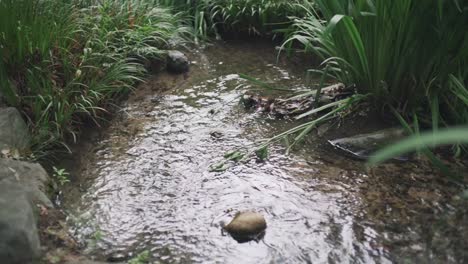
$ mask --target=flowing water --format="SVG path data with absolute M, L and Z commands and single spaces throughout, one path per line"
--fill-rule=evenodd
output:
M 427 223 L 440 222 L 438 218 L 421 224 L 413 214 L 403 215 L 401 207 L 387 191 L 396 188 L 413 188 L 412 183 L 400 185 L 391 182 L 384 186 L 374 187 L 371 174 L 361 162 L 343 158 L 327 146 L 321 138 L 312 136 L 292 154 L 285 155 L 282 145 L 271 147 L 268 161 L 262 162 L 255 159 L 232 166 L 222 172 L 210 172 L 210 165 L 222 160 L 226 152 L 251 146 L 256 141 L 276 134 L 295 125 L 291 120 L 277 120 L 259 112 L 244 109 L 239 103 L 239 96 L 252 85 L 238 76 L 240 72 L 282 87 L 299 88 L 304 86 L 304 68 L 292 63 L 277 62 L 273 47 L 265 44 L 225 44 L 205 48 L 191 53 L 192 66 L 190 74 L 183 76 L 160 74 L 141 86 L 125 105 L 113 122 L 77 161 L 72 172 L 81 186 L 80 190 L 67 192 L 63 200 L 70 217 L 71 231 L 78 240 L 87 245 L 87 253 L 98 258 L 117 261 L 128 259 L 138 253 L 149 249 L 152 261 L 159 263 L 384 263 L 405 261 L 441 261 L 458 262 L 465 246 L 452 243 L 463 243 L 465 228 L 456 237 L 433 239 L 442 228 L 423 228 Z M 240 210 L 256 210 L 265 216 L 268 226 L 265 237 L 259 242 L 238 243 L 230 237 L 222 235 L 220 221 L 227 222 Z M 400 174 L 411 174 L 412 180 L 418 180 L 418 166 L 399 165 L 372 172 L 388 177 Z M 442 212 L 455 212 L 441 202 L 434 209 L 432 204 L 421 209 L 432 217 Z M 434 241 L 444 243 L 441 251 Z

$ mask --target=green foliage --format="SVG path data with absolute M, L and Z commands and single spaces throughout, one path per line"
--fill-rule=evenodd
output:
M 192 30 L 186 27 L 180 26 L 182 18 L 179 13 L 171 13 L 168 9 L 159 7 L 150 1 L 128 0 L 112 1 L 108 0 L 96 5 L 90 6 L 84 10 L 82 21 L 82 29 L 90 30 L 89 35 L 94 44 L 103 47 L 106 53 L 117 54 L 125 58 L 140 58 L 157 57 L 164 53 L 164 49 L 170 47 L 169 42 L 181 43 Z
M 124 95 L 138 82 L 142 80 L 145 72 L 141 63 L 144 58 L 157 58 L 169 45 L 170 41 L 179 42 L 189 33 L 189 29 L 180 25 L 180 15 L 171 13 L 168 9 L 155 7 L 148 2 L 134 0 L 106 1 L 36 0 L 1 0 L 0 5 L 0 88 L 9 105 L 22 109 L 30 124 L 33 136 L 33 150 L 39 159 L 58 147 L 67 148 L 65 143 L 68 138 L 75 140 L 80 125 L 91 120 L 97 123 L 107 107 L 114 100 Z
M 92 234 L 88 240 L 87 238 L 87 251 L 89 251 L 90 252 L 98 249 L 98 244 L 102 241 L 103 237 L 103 232 L 97 228 L 96 228 Z M 81 219 L 82 222 L 85 219 Z
M 290 23 L 289 16 L 298 16 L 303 13 L 303 9 L 294 3 L 311 2 L 311 0 L 208 0 L 159 0 L 157 2 L 163 5 L 172 7 L 177 10 L 186 11 L 191 16 L 193 23 L 192 23 L 195 30 L 195 36 L 200 37 L 205 37 L 210 34 L 229 33 L 239 32 L 254 35 L 262 35 L 270 33 L 276 29 L 283 28 L 285 24 Z
M 326 104 L 321 104 L 319 99 L 325 84 L 325 80 L 328 75 L 329 66 L 327 66 L 316 89 L 314 89 L 303 91 L 293 91 L 288 89 L 276 88 L 260 80 L 242 74 L 239 76 L 257 86 L 267 90 L 273 90 L 284 91 L 290 93 L 298 93 L 287 99 L 288 100 L 296 100 L 304 98 L 314 99 L 313 108 L 296 116 L 295 119 L 304 119 L 309 120 L 304 123 L 268 139 L 263 143 L 254 151 L 258 158 L 262 160 L 266 159 L 268 156 L 268 146 L 274 143 L 281 141 L 286 144 L 288 152 L 297 144 L 303 141 L 306 135 L 323 123 L 342 116 L 347 112 L 350 112 L 354 106 L 367 99 L 369 95 L 364 95 L 356 94 L 346 98 L 330 102 Z
M 428 132 L 414 135 L 394 145 L 388 147 L 376 153 L 369 161 L 369 165 L 375 165 L 397 156 L 413 151 L 421 150 L 426 147 L 434 148 L 435 147 L 444 145 L 466 143 L 464 144 L 468 144 L 468 127 L 456 127 L 450 128 L 442 129 L 436 132 Z
M 468 73 L 468 32 L 466 28 L 468 21 L 468 4 L 458 1 L 446 1 L 440 0 L 428 1 L 406 0 L 385 1 L 371 0 L 316 0 L 314 5 L 302 5 L 307 12 L 308 16 L 295 18 L 284 47 L 292 49 L 294 43 L 300 43 L 304 51 L 316 53 L 329 68 L 329 75 L 348 86 L 355 85 L 358 93 L 371 95 L 377 107 L 392 106 L 406 118 L 414 114 L 418 116 L 418 125 L 436 130 L 441 126 L 468 124 L 468 91 L 467 87 Z
M 222 161 L 215 164 L 210 165 L 209 171 L 212 172 L 222 172 L 226 171 L 229 167 L 226 163 L 226 161 Z
M 466 63 L 468 43 L 464 28 L 468 19 L 468 10 L 461 10 L 451 1 L 416 1 L 412 0 L 382 1 L 316 0 L 319 12 L 314 10 L 309 10 L 309 17 L 296 19 L 293 28 L 293 32 L 288 42 L 295 40 L 303 44 L 307 51 L 314 51 L 322 58 L 335 66 L 331 71 L 336 78 L 347 84 L 355 84 L 362 93 L 372 92 L 378 98 L 384 97 L 396 101 L 401 105 L 417 106 L 426 98 L 417 98 L 414 94 L 426 95 L 428 91 L 435 92 L 445 86 L 450 73 L 458 73 L 461 69 L 464 77 L 468 73 L 462 66 Z
M 142 264 L 149 263 L 150 257 L 150 252 L 149 250 L 145 250 L 127 262 L 130 264 Z
M 291 51 L 298 42 L 306 52 L 313 52 L 323 59 L 325 73 L 348 86 L 355 86 L 359 94 L 324 105 L 317 105 L 297 118 L 316 118 L 304 124 L 269 140 L 258 149 L 265 150 L 256 154 L 263 158 L 268 144 L 284 139 L 290 149 L 316 126 L 349 110 L 355 104 L 372 97 L 377 106 L 392 106 L 401 121 L 412 119 L 414 128 L 429 127 L 436 131 L 443 127 L 468 124 L 468 30 L 468 4 L 457 0 L 446 1 L 440 0 L 428 1 L 406 0 L 383 1 L 373 0 L 118 0 L 0 0 L 0 89 L 8 104 L 20 108 L 28 119 L 33 135 L 33 148 L 38 159 L 59 146 L 66 149 L 66 139 L 75 139 L 82 123 L 92 121 L 97 123 L 111 103 L 129 91 L 145 77 L 142 62 L 146 59 L 160 57 L 173 42 L 179 43 L 194 34 L 197 38 L 229 32 L 247 32 L 258 36 L 275 32 L 289 34 L 284 46 Z M 324 78 L 318 90 L 310 91 L 298 96 L 320 96 Z M 458 143 L 452 147 L 457 155 L 466 151 L 465 145 Z M 251 78 L 252 82 L 265 88 L 271 87 Z M 233 155 L 230 160 L 242 159 L 239 155 Z M 279 30 L 290 24 L 288 30 Z
M 246 160 L 250 154 L 251 153 L 246 153 L 240 150 L 233 150 L 235 151 L 231 151 L 224 154 L 224 160 L 221 161 L 210 166 L 210 171 L 213 172 L 223 172 L 227 170 L 230 166 L 227 161 L 235 162 L 233 163 L 241 162 Z
M 26 84 L 27 76 L 32 74 L 26 70 L 33 71 L 37 69 L 25 69 L 32 64 L 37 64 L 46 57 L 48 57 L 51 51 L 58 53 L 57 47 L 64 47 L 70 44 L 69 38 L 73 33 L 75 29 L 69 21 L 71 18 L 71 7 L 62 1 L 49 1 L 43 2 L 36 0 L 1 0 L 0 6 L 0 86 L 4 95 L 9 102 L 17 104 L 19 99 L 16 96 L 16 90 L 23 90 L 27 89 Z
M 309 118 L 310 120 L 300 125 L 279 134 L 265 141 L 258 149 L 259 150 L 263 149 L 274 143 L 282 141 L 282 142 L 286 143 L 288 153 L 295 145 L 302 142 L 305 138 L 313 129 L 318 127 L 319 125 L 331 120 L 342 116 L 346 111 L 350 111 L 354 106 L 367 99 L 367 95 L 353 95 L 353 96 L 333 102 L 314 108 L 307 112 L 296 117 L 298 119 Z
M 268 150 L 267 146 L 263 146 L 263 147 L 252 150 L 253 149 L 240 149 L 228 152 L 224 156 L 224 160 L 211 165 L 209 170 L 212 172 L 223 172 L 230 168 L 230 166 L 236 163 L 240 163 L 247 162 L 250 158 L 255 157 L 261 161 L 265 161 L 268 157 Z
M 53 178 L 57 180 L 60 185 L 63 185 L 69 182 L 70 182 L 69 177 L 70 174 L 63 168 L 61 169 L 59 169 L 54 166 L 53 169 Z
M 225 154 L 224 157 L 227 160 L 231 160 L 237 162 L 245 158 L 245 154 L 239 151 L 233 151 Z
M 263 161 L 267 159 L 268 157 L 268 149 L 267 147 L 263 147 L 258 149 L 255 151 L 255 153 L 258 159 L 262 160 Z

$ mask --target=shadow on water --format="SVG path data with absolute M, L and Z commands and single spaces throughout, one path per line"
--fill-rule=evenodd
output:
M 281 62 L 277 64 L 274 50 L 270 45 L 256 43 L 216 45 L 191 53 L 192 68 L 187 77 L 161 74 L 140 87 L 124 107 L 121 114 L 94 144 L 93 148 L 81 154 L 83 162 L 71 173 L 78 176 L 75 182 L 83 185 L 82 191 L 68 191 L 64 198 L 65 209 L 70 215 L 71 231 L 79 241 L 87 244 L 89 254 L 104 259 L 128 259 L 134 253 L 149 249 L 154 260 L 169 263 L 382 263 L 406 260 L 432 260 L 457 262 L 466 246 L 452 243 L 464 243 L 466 227 L 460 229 L 459 237 L 442 239 L 444 252 L 433 250 L 433 241 L 424 230 L 425 224 L 410 214 L 404 215 L 394 191 L 405 193 L 426 172 L 416 165 L 385 166 L 376 172 L 368 173 L 362 163 L 340 157 L 324 144 L 324 140 L 312 137 L 296 153 L 286 156 L 281 145 L 273 147 L 268 161 L 261 163 L 254 160 L 230 168 L 223 172 L 209 172 L 209 166 L 222 159 L 225 152 L 251 144 L 259 139 L 271 136 L 294 125 L 292 121 L 271 119 L 258 113 L 247 111 L 239 105 L 239 96 L 251 85 L 238 77 L 241 72 L 269 82 L 290 87 L 301 87 L 306 82 L 302 79 L 304 68 Z M 232 237 L 221 235 L 220 221 L 228 222 L 238 210 L 255 210 L 264 214 L 268 225 L 263 241 L 238 244 Z M 412 175 L 413 183 L 376 183 L 379 177 L 387 178 L 405 174 Z M 446 206 L 439 204 L 437 208 L 406 208 L 408 212 L 424 210 L 432 216 L 445 212 Z

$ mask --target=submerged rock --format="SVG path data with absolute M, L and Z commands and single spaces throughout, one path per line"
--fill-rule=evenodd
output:
M 167 58 L 167 70 L 170 72 L 179 74 L 180 73 L 184 73 L 188 71 L 189 69 L 189 61 L 188 59 L 182 52 L 178 51 L 168 51 Z
M 223 227 L 234 239 L 240 243 L 261 239 L 264 235 L 267 226 L 265 218 L 260 213 L 247 211 L 249 212 L 238 212 L 233 219 L 229 224 Z
M 210 133 L 210 136 L 213 138 L 218 139 L 222 137 L 223 137 L 224 134 L 222 132 L 216 131 L 214 131 Z
M 351 137 L 332 140 L 328 141 L 331 145 L 340 150 L 357 158 L 362 159 L 367 159 L 374 153 L 379 149 L 402 139 L 405 135 L 404 130 L 399 128 L 390 128 L 366 134 L 362 134 Z M 407 157 L 397 157 L 394 159 L 401 160 L 407 160 Z

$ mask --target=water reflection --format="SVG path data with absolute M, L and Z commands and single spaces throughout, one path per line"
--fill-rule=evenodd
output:
M 248 73 L 254 77 L 299 88 L 304 82 L 295 71 L 277 65 L 271 48 L 240 49 L 229 45 L 222 48 L 209 48 L 201 53 L 193 55 L 198 63 L 193 66 L 189 79 L 182 81 L 178 88 L 163 95 L 146 94 L 143 100 L 131 100 L 125 108 L 126 119 L 140 127 L 135 134 L 119 129 L 119 120 L 99 143 L 98 151 L 83 171 L 89 179 L 86 193 L 82 197 L 70 198 L 68 211 L 77 217 L 73 231 L 83 242 L 99 232 L 100 238 L 92 254 L 106 258 L 125 258 L 136 252 L 149 248 L 155 261 L 167 263 L 390 263 L 389 255 L 382 243 L 378 232 L 359 220 L 360 197 L 352 191 L 353 187 L 340 179 L 361 179 L 367 177 L 335 162 L 327 162 L 315 143 L 305 146 L 303 150 L 285 157 L 280 145 L 273 148 L 269 161 L 261 163 L 254 160 L 231 168 L 224 172 L 209 172 L 209 166 L 222 158 L 225 152 L 252 144 L 255 140 L 272 135 L 293 124 L 289 121 L 269 120 L 244 110 L 238 103 L 239 94 L 250 84 L 239 78 L 238 72 Z M 255 210 L 264 213 L 268 226 L 264 240 L 240 244 L 228 236 L 222 236 L 220 222 L 228 222 L 238 210 Z M 347 162 L 359 170 L 361 165 Z M 157 86 L 157 82 L 145 86 Z

